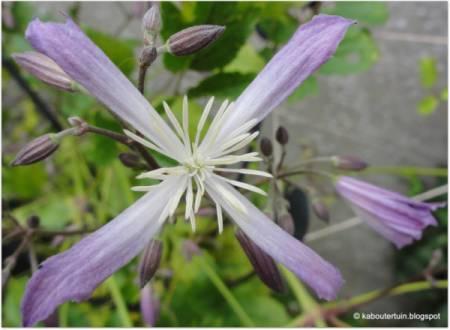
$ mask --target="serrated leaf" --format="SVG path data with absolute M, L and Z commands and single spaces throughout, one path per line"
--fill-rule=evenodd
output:
M 309 95 L 316 95 L 318 92 L 319 88 L 317 80 L 314 76 L 310 76 L 289 96 L 288 101 L 289 102 L 293 103 L 301 100 L 305 97 Z
M 435 96 L 431 95 L 425 97 L 418 103 L 417 107 L 417 111 L 420 115 L 424 115 L 424 116 L 432 114 L 437 108 L 437 107 L 439 103 L 438 99 Z
M 320 68 L 319 72 L 322 74 L 339 74 L 344 75 L 358 73 L 370 69 L 377 61 L 379 57 L 379 52 L 372 36 L 368 30 L 353 26 L 348 31 L 345 37 L 338 47 L 338 48 L 334 56 Z
M 333 7 L 324 6 L 323 11 L 324 13 L 336 15 L 345 17 L 350 19 L 354 19 L 361 23 L 372 25 L 379 25 L 383 24 L 388 20 L 389 16 L 388 8 L 386 4 L 382 2 L 354 2 L 341 1 L 335 2 Z
M 425 88 L 430 88 L 434 86 L 437 80 L 437 66 L 436 59 L 429 57 L 428 57 L 420 59 L 419 67 L 421 84 Z
M 89 36 L 98 47 L 102 49 L 109 58 L 125 75 L 129 75 L 134 70 L 137 60 L 134 54 L 134 48 L 139 44 L 133 40 L 124 40 L 90 28 L 85 29 L 87 35 Z
M 189 90 L 189 95 L 194 97 L 203 96 L 214 96 L 222 98 L 236 99 L 251 82 L 255 76 L 254 74 L 228 73 L 218 73 L 203 80 L 195 87 Z

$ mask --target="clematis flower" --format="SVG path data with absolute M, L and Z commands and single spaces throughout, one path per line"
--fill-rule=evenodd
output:
M 343 176 L 339 178 L 336 184 L 336 189 L 350 204 L 355 213 L 371 227 L 387 239 L 396 245 L 397 248 L 401 248 L 421 238 L 423 230 L 428 226 L 436 226 L 437 223 L 431 212 L 441 207 L 445 206 L 445 203 L 427 203 L 416 201 L 397 193 L 386 190 L 350 177 Z
M 223 177 L 221 173 L 242 173 L 248 175 L 271 176 L 264 172 L 247 169 L 232 169 L 225 166 L 241 162 L 259 161 L 258 153 L 233 154 L 256 138 L 257 133 L 247 133 L 277 106 L 303 81 L 331 57 L 352 22 L 341 17 L 321 15 L 300 27 L 285 47 L 280 50 L 234 103 L 222 102 L 203 139 L 200 134 L 213 106 L 213 98 L 208 102 L 199 121 L 195 138 L 191 140 L 188 133 L 189 112 L 187 98 L 184 97 L 182 123 L 178 122 L 167 104 L 163 105 L 172 129 L 131 83 L 92 41 L 69 19 L 65 24 L 43 23 L 37 19 L 30 23 L 25 35 L 33 47 L 53 60 L 74 80 L 81 85 L 114 113 L 139 131 L 145 138 L 126 132 L 136 141 L 177 161 L 179 165 L 143 173 L 138 177 L 161 180 L 158 185 L 134 187 L 137 191 L 146 191 L 145 195 L 107 224 L 79 242 L 70 249 L 45 261 L 28 283 L 22 303 L 23 324 L 29 326 L 46 318 L 58 305 L 68 300 L 85 300 L 100 283 L 138 254 L 159 231 L 166 220 L 173 215 L 184 194 L 186 205 L 185 215 L 195 231 L 195 214 L 205 193 L 216 205 L 219 231 L 222 230 L 223 209 L 250 239 L 275 260 L 283 264 L 313 289 L 320 298 L 333 299 L 344 282 L 338 270 L 305 245 L 286 233 L 233 187 L 237 187 L 264 194 L 260 188 Z

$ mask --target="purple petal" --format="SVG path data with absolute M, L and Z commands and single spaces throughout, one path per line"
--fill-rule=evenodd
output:
M 431 212 L 436 206 L 442 206 L 442 203 L 436 204 L 430 204 L 416 201 L 401 195 L 349 177 L 340 177 L 336 184 L 336 189 L 350 204 L 352 208 L 359 217 L 364 220 L 374 229 L 387 239 L 394 243 L 399 248 L 405 246 L 422 237 L 422 233 L 425 228 L 430 225 L 438 225 Z
M 155 326 L 158 317 L 159 311 L 159 302 L 153 295 L 151 285 L 152 284 L 148 283 L 140 290 L 140 306 L 143 320 L 146 326 L 153 327 Z
M 142 197 L 113 220 L 77 243 L 70 249 L 46 260 L 28 283 L 22 303 L 23 326 L 31 326 L 42 320 L 46 319 L 55 309 L 59 305 L 69 300 L 81 301 L 89 298 L 93 290 L 104 280 L 138 254 L 156 233 L 162 224 L 160 217 L 167 200 L 174 194 L 177 185 L 175 180 L 163 183 Z
M 311 249 L 284 231 L 251 203 L 251 202 L 222 179 L 216 175 L 212 175 L 206 178 L 206 188 L 209 195 L 224 208 L 228 214 L 253 242 L 278 262 L 284 265 L 313 289 L 319 297 L 329 300 L 334 299 L 343 284 L 343 280 L 340 272 Z M 246 210 L 245 214 L 236 207 L 236 201 L 242 204 Z
M 236 127 L 251 119 L 262 120 L 277 106 L 283 101 L 307 78 L 333 55 L 338 45 L 343 38 L 349 26 L 355 22 L 338 16 L 319 15 L 314 17 L 311 21 L 301 26 L 287 44 L 277 53 L 237 100 L 234 108 L 226 120 L 221 131 L 222 137 Z
M 68 19 L 65 24 L 57 23 L 44 23 L 35 18 L 28 26 L 26 33 L 26 38 L 35 49 L 53 60 L 73 79 L 81 85 L 119 117 L 127 122 L 147 137 L 173 153 L 181 151 L 182 145 L 172 131 L 142 95 L 110 60 L 82 31 L 72 20 Z

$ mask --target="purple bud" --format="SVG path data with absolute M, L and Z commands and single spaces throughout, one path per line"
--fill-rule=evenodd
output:
M 276 139 L 281 145 L 285 145 L 288 143 L 289 137 L 288 133 L 285 127 L 281 126 L 277 129 L 276 134 Z
M 159 315 L 160 304 L 158 299 L 153 295 L 152 289 L 150 284 L 146 284 L 141 290 L 140 295 L 140 307 L 144 324 L 150 327 L 156 326 L 155 325 Z
M 356 157 L 352 156 L 333 156 L 332 159 L 334 166 L 341 169 L 348 170 L 358 171 L 363 170 L 367 168 L 368 164 L 362 160 Z
M 312 207 L 313 211 L 318 218 L 325 221 L 325 222 L 329 222 L 329 218 L 330 218 L 328 209 L 326 205 L 320 199 L 316 198 L 312 200 Z
M 143 163 L 141 162 L 141 158 L 137 155 L 132 153 L 128 153 L 124 152 L 125 153 L 120 153 L 118 157 L 122 164 L 127 167 L 137 169 L 145 169 L 148 167 Z
M 140 65 L 145 68 L 148 68 L 153 62 L 156 59 L 157 55 L 157 51 L 155 47 L 145 47 L 142 51 L 139 59 L 140 61 Z
M 150 242 L 146 247 L 141 258 L 139 266 L 139 277 L 140 287 L 143 288 L 151 279 L 154 275 L 159 266 L 161 258 L 162 246 L 162 242 L 154 239 L 150 241 Z
M 148 45 L 152 45 L 157 35 L 161 29 L 161 18 L 159 6 L 157 4 L 153 4 L 148 10 L 145 14 L 142 20 L 142 28 L 144 32 L 144 42 Z
M 29 228 L 34 228 L 32 229 L 39 227 L 40 223 L 40 220 L 38 216 L 34 215 L 31 215 L 27 220 L 27 224 Z
M 238 229 L 235 235 L 248 258 L 254 268 L 255 272 L 258 276 L 268 287 L 277 292 L 281 292 L 285 289 L 283 281 L 280 273 L 273 259 L 257 246 L 242 230 Z
M 76 90 L 75 86 L 76 86 L 75 82 L 63 71 L 61 67 L 48 57 L 40 53 L 32 51 L 28 51 L 28 52 L 12 54 L 13 59 L 24 69 L 42 81 L 54 87 L 67 91 L 72 92 Z
M 182 30 L 174 34 L 168 39 L 167 43 L 169 52 L 174 55 L 179 56 L 189 55 L 194 53 L 206 47 L 216 40 L 223 32 L 226 28 L 224 26 L 212 25 L 199 25 L 191 27 Z
M 27 165 L 35 163 L 40 161 L 48 157 L 58 149 L 59 145 L 59 140 L 56 136 L 56 134 L 46 134 L 35 139 L 28 143 L 19 151 L 14 160 L 11 164 L 12 166 Z
M 267 157 L 271 156 L 273 151 L 273 148 L 272 143 L 269 138 L 263 137 L 260 141 L 260 149 L 263 155 Z
M 278 221 L 277 221 L 281 228 L 282 228 L 287 232 L 292 235 L 294 235 L 295 230 L 295 226 L 294 221 L 292 217 L 289 213 L 287 213 L 278 218 Z

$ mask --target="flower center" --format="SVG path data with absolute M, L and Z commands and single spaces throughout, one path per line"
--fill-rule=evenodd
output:
M 256 170 L 237 168 L 227 168 L 226 166 L 244 162 L 262 161 L 257 152 L 253 152 L 241 154 L 233 154 L 249 144 L 258 136 L 258 132 L 247 133 L 257 122 L 252 120 L 226 133 L 226 138 L 219 139 L 218 135 L 229 112 L 234 103 L 223 102 L 212 121 L 202 141 L 200 141 L 200 136 L 209 114 L 213 103 L 213 97 L 209 100 L 199 121 L 194 141 L 190 140 L 188 128 L 188 104 L 186 96 L 183 101 L 182 123 L 180 124 L 167 104 L 163 103 L 166 114 L 183 147 L 181 151 L 175 154 L 154 142 L 144 139 L 129 131 L 124 131 L 128 136 L 145 146 L 178 161 L 179 165 L 171 167 L 164 167 L 140 174 L 137 178 L 141 179 L 146 178 L 164 181 L 175 177 L 180 186 L 167 203 L 165 213 L 169 216 L 173 215 L 184 193 L 185 197 L 185 218 L 191 221 L 192 229 L 195 230 L 195 215 L 199 210 L 202 198 L 205 192 L 205 181 L 211 176 L 222 179 L 224 184 L 230 184 L 240 188 L 265 195 L 264 191 L 250 184 L 230 179 L 229 176 L 235 174 L 244 174 L 271 177 L 268 173 Z M 238 210 L 245 213 L 246 209 L 240 201 L 219 186 L 216 190 L 221 191 L 222 198 L 227 200 Z M 222 230 L 222 213 L 219 201 L 213 200 L 216 206 L 219 229 L 220 233 Z M 155 186 L 137 186 L 132 189 L 138 191 L 149 191 Z M 164 140 L 165 136 L 161 134 L 160 139 Z

